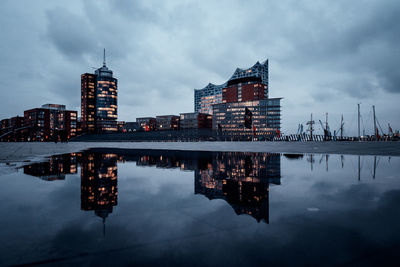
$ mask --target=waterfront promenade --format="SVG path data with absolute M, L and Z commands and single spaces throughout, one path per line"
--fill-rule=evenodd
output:
M 91 148 L 105 148 L 144 149 L 181 150 L 191 151 L 254 152 L 291 153 L 339 154 L 368 155 L 395 156 L 400 156 L 400 142 L 80 142 L 58 143 L 43 143 L 37 142 L 25 143 L 22 142 L 18 143 L 0 143 L 0 162 L 18 162 L 37 159 L 56 154 L 77 152 Z

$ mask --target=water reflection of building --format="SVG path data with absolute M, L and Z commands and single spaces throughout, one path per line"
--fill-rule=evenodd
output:
M 85 152 L 81 154 L 81 209 L 87 211 L 94 210 L 96 215 L 103 218 L 103 222 L 113 210 L 113 207 L 117 205 L 117 198 L 118 194 L 117 185 L 117 163 L 118 157 L 116 154 L 96 153 Z
M 224 199 L 230 204 L 238 215 L 243 214 L 247 214 L 253 216 L 259 223 L 263 218 L 268 224 L 269 220 L 269 184 L 280 184 L 280 154 L 252 153 L 243 153 L 219 153 L 214 157 L 212 164 L 208 164 L 207 168 L 195 171 L 195 194 L 202 194 L 211 199 Z
M 247 214 L 253 217 L 259 222 L 264 219 L 268 224 L 269 220 L 269 184 L 279 185 L 281 176 L 280 169 L 280 154 L 254 153 L 222 152 L 196 152 L 174 151 L 149 151 L 144 154 L 138 154 L 136 158 L 130 155 L 131 160 L 136 160 L 138 166 L 154 166 L 160 168 L 179 168 L 182 170 L 193 170 L 195 173 L 195 194 L 201 194 L 210 199 L 223 199 L 229 203 L 238 215 L 243 214 Z
M 66 174 L 73 174 L 77 173 L 77 161 L 75 152 L 70 154 L 67 154 L 51 156 L 47 162 L 34 163 L 30 165 L 24 166 L 24 173 L 29 175 L 38 177 L 41 179 L 48 181 L 60 180 L 64 180 Z
M 182 151 L 140 150 L 99 148 L 89 150 L 81 153 L 61 155 L 52 157 L 47 163 L 39 163 L 24 167 L 24 173 L 42 177 L 62 177 L 69 173 L 76 173 L 77 163 L 81 163 L 81 210 L 92 211 L 97 215 L 105 220 L 117 204 L 118 193 L 117 184 L 117 163 L 127 161 L 136 162 L 137 166 L 153 166 L 159 168 L 178 168 L 183 171 L 194 171 L 194 193 L 203 195 L 210 199 L 223 199 L 230 204 L 238 215 L 243 214 L 251 215 L 258 221 L 264 220 L 269 223 L 269 188 L 270 184 L 280 185 L 280 154 L 257 153 Z

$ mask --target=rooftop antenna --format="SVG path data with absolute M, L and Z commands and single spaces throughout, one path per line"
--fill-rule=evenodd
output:
M 104 47 L 103 54 L 103 67 L 107 66 L 106 65 L 106 60 L 105 53 L 105 49 Z

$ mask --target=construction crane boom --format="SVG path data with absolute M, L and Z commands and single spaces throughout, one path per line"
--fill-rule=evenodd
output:
M 323 124 L 321 120 L 319 120 L 320 123 L 324 133 L 324 140 L 327 140 L 328 134 L 326 129 Z

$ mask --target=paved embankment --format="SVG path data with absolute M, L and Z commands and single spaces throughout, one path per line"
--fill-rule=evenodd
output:
M 133 149 L 164 149 L 171 150 L 216 151 L 258 152 L 289 153 L 307 153 L 330 154 L 380 155 L 391 156 L 400 156 L 400 142 L 71 142 L 69 143 L 0 143 L 0 162 L 10 162 L 21 161 L 58 154 L 76 152 L 91 148 L 107 147 Z

